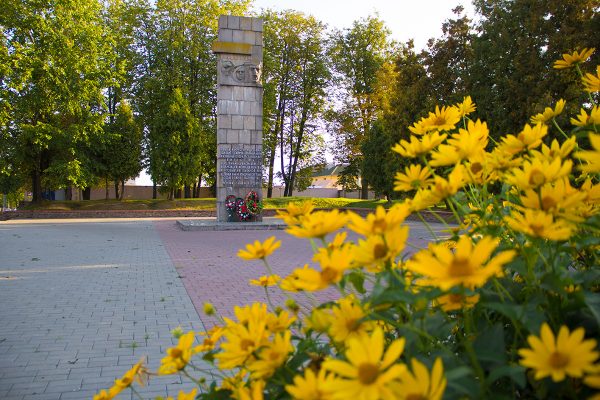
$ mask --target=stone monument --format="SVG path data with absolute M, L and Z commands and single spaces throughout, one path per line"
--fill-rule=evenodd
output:
M 217 56 L 217 183 L 216 187 L 217 203 L 217 221 L 222 222 L 227 221 L 228 215 L 225 205 L 225 199 L 230 195 L 243 198 L 251 191 L 255 191 L 262 198 L 262 136 L 263 90 L 261 82 L 262 63 L 263 29 L 262 19 L 256 18 L 232 16 L 220 16 L 218 26 L 218 40 L 213 43 L 213 51 Z M 254 219 L 259 221 L 263 218 L 259 215 Z

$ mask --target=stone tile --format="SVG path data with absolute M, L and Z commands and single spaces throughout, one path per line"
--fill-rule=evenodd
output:
M 248 30 L 248 31 L 252 30 L 252 18 L 248 17 L 240 17 L 240 29 L 243 30 Z
M 227 28 L 239 30 L 240 28 L 240 17 L 236 16 L 228 16 L 227 19 Z

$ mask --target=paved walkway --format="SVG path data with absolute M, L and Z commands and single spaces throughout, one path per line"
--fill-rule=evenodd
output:
M 150 222 L 73 223 L 15 224 L 0 223 L 0 399 L 90 399 L 99 389 L 108 387 L 144 355 L 149 355 L 149 365 L 156 369 L 166 348 L 172 346 L 171 330 L 179 325 L 186 329 L 202 330 L 202 324 L 151 221 Z M 176 396 L 181 386 L 178 376 L 153 379 L 145 391 L 147 398 L 166 394 Z
M 283 276 L 310 261 L 312 252 L 309 241 L 292 238 L 283 231 L 182 232 L 173 221 L 105 221 L 0 222 L 0 399 L 89 399 L 100 389 L 108 387 L 142 356 L 148 355 L 150 368 L 156 369 L 166 349 L 174 344 L 170 331 L 179 325 L 186 329 L 202 330 L 216 322 L 196 313 L 205 301 L 213 302 L 222 315 L 231 315 L 233 306 L 266 300 L 264 289 L 248 285 L 248 280 L 267 274 L 261 262 L 239 260 L 235 254 L 247 243 L 274 235 L 282 240 L 282 246 L 270 259 L 274 272 Z M 153 378 L 143 392 L 145 398 L 168 395 L 175 396 L 179 390 L 191 388 L 176 377 Z M 430 236 L 420 223 L 410 223 L 411 241 L 416 247 L 425 245 Z M 271 299 L 275 305 L 282 305 L 284 296 L 273 289 Z M 330 291 L 319 294 L 322 299 L 337 298 L 337 293 Z M 118 398 L 129 398 L 129 393 Z

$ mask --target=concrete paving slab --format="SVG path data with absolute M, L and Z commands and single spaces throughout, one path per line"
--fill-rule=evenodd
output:
M 273 217 L 264 217 L 262 222 L 220 222 L 215 219 L 217 218 L 208 218 L 188 220 L 177 220 L 177 226 L 184 231 L 222 231 L 245 230 L 282 230 L 286 228 L 285 224 L 281 219 Z

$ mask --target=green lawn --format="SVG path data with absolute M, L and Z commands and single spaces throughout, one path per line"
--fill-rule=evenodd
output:
M 29 204 L 24 209 L 33 210 L 63 210 L 67 211 L 72 210 L 190 210 L 215 209 L 215 198 L 203 198 L 198 199 L 156 200 L 99 200 L 77 201 L 45 201 L 38 205 Z M 285 208 L 289 202 L 302 202 L 312 200 L 316 208 L 374 208 L 378 205 L 386 205 L 386 200 L 366 200 L 339 198 L 321 198 L 289 197 L 287 198 L 280 198 L 264 199 L 265 209 L 274 209 Z

